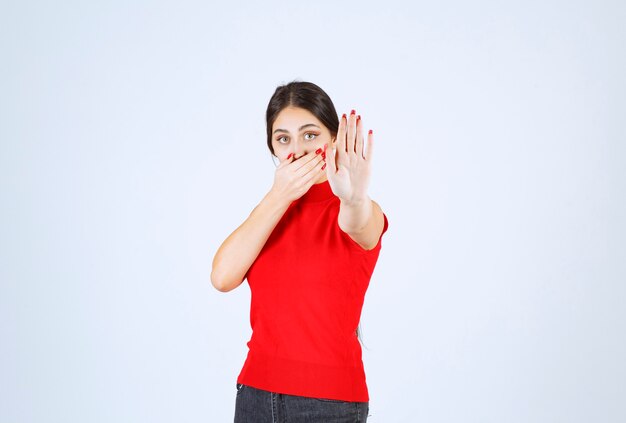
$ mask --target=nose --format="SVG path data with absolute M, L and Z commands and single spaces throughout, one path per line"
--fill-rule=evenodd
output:
M 294 154 L 294 159 L 296 160 L 300 158 L 309 152 L 306 147 L 302 143 L 298 143 L 296 142 L 294 147 L 292 151 Z

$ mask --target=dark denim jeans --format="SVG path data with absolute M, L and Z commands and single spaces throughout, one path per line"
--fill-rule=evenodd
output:
M 353 402 L 330 399 L 324 399 L 276 393 L 237 383 L 236 402 L 234 423 L 314 423 L 318 422 L 331 423 L 359 423 L 366 422 L 369 410 L 369 402 Z

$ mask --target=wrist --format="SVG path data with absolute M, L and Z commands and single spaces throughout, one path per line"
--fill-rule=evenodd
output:
M 370 200 L 368 195 L 364 197 L 360 198 L 353 198 L 349 200 L 340 198 L 341 204 L 343 206 L 349 207 L 352 208 L 359 208 L 361 207 Z
M 285 209 L 292 203 L 285 199 L 284 196 L 279 193 L 272 188 L 269 192 L 265 195 L 264 200 L 273 206 L 281 209 Z

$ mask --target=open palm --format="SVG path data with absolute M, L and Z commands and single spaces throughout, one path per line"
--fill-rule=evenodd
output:
M 364 142 L 362 132 L 362 122 L 359 115 L 358 120 L 353 109 L 348 119 L 343 113 L 339 126 L 336 140 L 327 160 L 329 164 L 326 168 L 327 178 L 334 194 L 342 200 L 348 203 L 356 203 L 366 199 L 371 170 L 373 135 L 371 129 L 368 134 L 367 147 L 364 152 Z

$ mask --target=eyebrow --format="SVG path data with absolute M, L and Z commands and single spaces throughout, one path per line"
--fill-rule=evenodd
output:
M 317 128 L 321 129 L 320 127 L 314 124 L 310 123 L 308 124 L 303 125 L 299 128 L 299 132 L 300 131 L 305 128 L 311 126 L 317 127 Z M 284 129 L 277 129 L 275 130 L 274 130 L 273 134 L 277 132 L 283 132 L 288 133 L 290 132 Z

